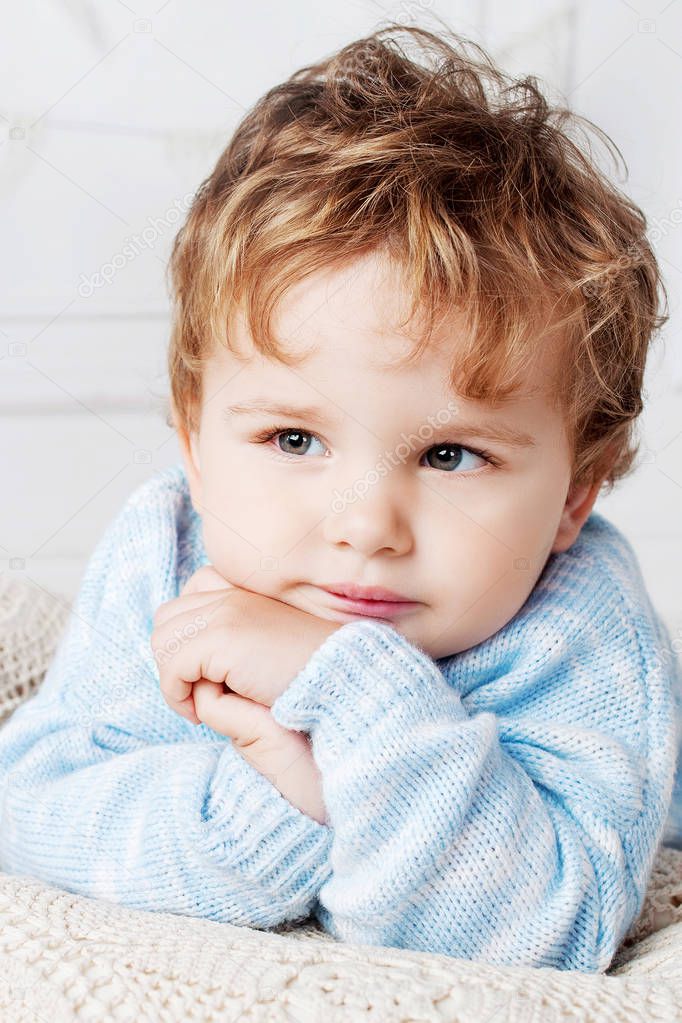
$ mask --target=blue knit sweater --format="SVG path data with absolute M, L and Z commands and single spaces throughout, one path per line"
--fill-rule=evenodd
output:
M 491 963 L 603 972 L 638 913 L 671 803 L 676 756 L 675 692 L 682 684 L 669 636 L 648 598 L 632 546 L 612 524 L 593 511 L 571 549 L 551 556 L 525 605 L 499 632 L 467 651 L 434 661 L 387 623 L 367 618 L 344 624 L 321 645 L 271 709 L 280 725 L 308 732 L 321 774 L 329 827 L 300 812 L 223 737 L 172 712 L 163 699 L 150 641 L 154 611 L 178 593 L 197 568 L 208 563 L 182 463 L 156 473 L 135 489 L 102 537 L 89 560 L 71 616 L 40 690 L 19 707 L 0 731 L 0 869 L 37 878 L 66 890 L 144 910 L 172 912 L 266 929 L 314 913 L 328 933 L 344 941 L 436 952 Z

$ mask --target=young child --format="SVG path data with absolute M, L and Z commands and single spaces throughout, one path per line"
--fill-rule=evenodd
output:
M 131 494 L 89 559 L 70 621 L 42 685 L 0 732 L 0 868 L 128 906 L 267 928 L 315 914 L 328 933 L 344 941 L 415 949 L 501 964 L 603 971 L 640 911 L 658 843 L 675 835 L 670 816 L 677 743 L 674 695 L 681 676 L 666 628 L 650 602 L 633 547 L 592 504 L 631 469 L 647 349 L 660 324 L 658 271 L 641 211 L 609 183 L 569 137 L 567 112 L 550 108 L 533 79 L 509 80 L 474 43 L 390 25 L 270 90 L 246 116 L 196 196 L 171 256 L 175 316 L 169 354 L 172 422 L 181 443 L 182 463 L 155 473 Z M 438 59 L 434 65 L 411 58 L 396 44 L 400 31 Z

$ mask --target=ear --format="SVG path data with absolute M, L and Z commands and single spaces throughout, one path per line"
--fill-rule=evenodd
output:
M 195 511 L 200 514 L 203 506 L 202 501 L 202 490 L 200 470 L 200 463 L 197 434 L 188 434 L 184 427 L 178 427 L 177 432 L 182 458 L 189 484 L 191 500 Z
M 550 553 L 562 552 L 568 549 L 577 538 L 584 523 L 590 514 L 603 482 L 601 478 L 591 485 L 585 484 L 578 486 L 572 486 L 569 490 L 555 538 Z

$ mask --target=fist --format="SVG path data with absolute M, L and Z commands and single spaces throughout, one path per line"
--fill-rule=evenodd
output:
M 188 716 L 196 711 L 189 703 L 194 682 L 207 681 L 225 685 L 223 692 L 235 693 L 269 708 L 287 687 L 325 639 L 341 625 L 301 610 L 279 600 L 230 584 L 214 568 L 206 566 L 194 574 L 177 598 L 162 605 L 155 615 L 151 642 L 155 652 L 163 650 L 171 635 L 184 637 L 178 650 L 170 657 L 157 658 L 162 691 L 171 708 Z
M 162 605 L 156 613 L 151 641 L 155 653 L 163 648 L 171 628 L 189 636 L 187 643 L 197 638 L 198 630 L 213 630 L 191 651 L 186 651 L 181 663 L 164 663 L 158 658 L 162 694 L 171 709 L 196 724 L 203 723 L 216 732 L 231 738 L 235 749 L 276 787 L 290 803 L 320 823 L 326 823 L 326 810 L 322 794 L 321 778 L 306 734 L 286 729 L 273 719 L 269 707 L 231 689 L 234 678 L 229 666 L 239 662 L 221 659 L 221 652 L 230 639 L 229 625 L 236 608 L 249 608 L 253 617 L 260 603 L 272 612 L 273 608 L 289 608 L 278 602 L 232 585 L 211 566 L 203 566 L 187 581 L 178 598 Z M 237 605 L 237 593 L 243 594 L 243 602 Z

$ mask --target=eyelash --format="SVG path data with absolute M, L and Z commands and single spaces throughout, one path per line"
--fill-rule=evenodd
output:
M 293 432 L 302 433 L 321 441 L 320 437 L 316 434 L 298 427 L 284 426 L 265 429 L 254 436 L 253 440 L 260 443 L 266 443 L 273 439 L 279 434 Z M 431 447 L 445 446 L 450 443 L 467 451 L 485 459 L 492 466 L 499 467 L 502 463 L 488 451 L 446 441 L 437 441 Z M 484 467 L 464 473 L 452 473 L 456 475 L 468 477 L 476 477 L 484 468 Z M 293 455 L 288 455 L 280 450 L 276 455 L 286 461 L 296 460 L 297 456 Z

